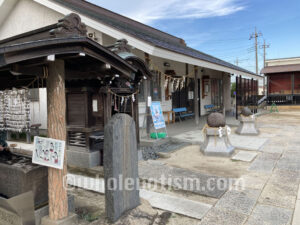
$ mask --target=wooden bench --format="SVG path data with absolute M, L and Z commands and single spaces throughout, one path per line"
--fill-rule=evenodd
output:
M 173 111 L 175 114 L 175 119 L 177 115 L 177 117 L 178 117 L 181 122 L 183 118 L 194 116 L 194 113 L 189 113 L 187 112 L 187 108 L 185 107 L 181 107 L 183 108 L 174 108 Z

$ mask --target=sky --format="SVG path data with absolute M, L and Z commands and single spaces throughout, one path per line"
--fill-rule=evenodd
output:
M 300 0 L 184 0 L 89 0 L 91 2 L 105 8 L 146 24 L 163 31 L 184 39 L 189 46 L 198 50 L 214 56 L 234 64 L 238 61 L 238 65 L 255 73 L 255 62 L 254 39 L 249 40 L 251 34 L 254 33 L 256 26 L 258 32 L 263 35 L 258 38 L 259 44 L 258 48 L 259 70 L 263 67 L 263 50 L 262 46 L 265 41 L 268 46 L 266 58 L 300 57 Z

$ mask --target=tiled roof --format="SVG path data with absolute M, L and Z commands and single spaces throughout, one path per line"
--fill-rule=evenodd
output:
M 120 31 L 128 34 L 139 39 L 149 43 L 154 46 L 162 48 L 178 53 L 198 59 L 202 60 L 219 65 L 239 71 L 255 75 L 257 74 L 217 58 L 194 49 L 186 46 L 183 40 L 179 38 L 158 30 L 151 27 L 128 18 L 112 12 L 96 5 L 90 3 L 83 0 L 51 0 L 53 1 L 83 15 L 87 16 L 102 23 L 112 27 Z

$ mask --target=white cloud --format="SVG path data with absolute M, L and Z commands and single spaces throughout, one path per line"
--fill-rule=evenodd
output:
M 156 20 L 167 19 L 197 18 L 203 18 L 223 16 L 232 14 L 238 11 L 243 10 L 245 6 L 241 4 L 240 0 L 125 0 L 121 1 L 113 0 L 88 0 L 100 6 L 134 19 L 143 23 L 150 23 Z

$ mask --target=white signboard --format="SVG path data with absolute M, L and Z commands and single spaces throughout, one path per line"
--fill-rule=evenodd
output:
M 34 150 L 32 159 L 32 163 L 33 163 L 49 167 L 52 167 L 58 169 L 63 169 L 64 159 L 65 145 L 65 141 L 58 140 L 47 138 L 37 137 L 37 135 L 34 139 Z

